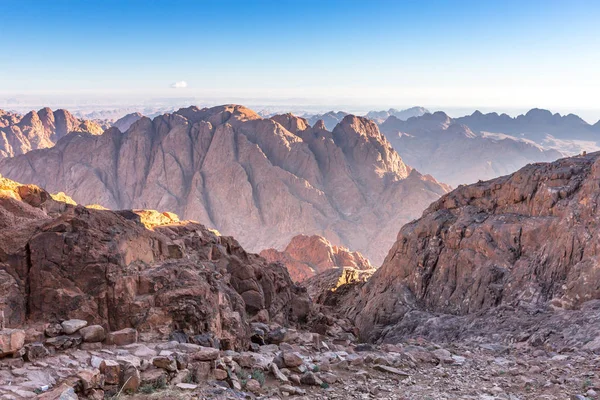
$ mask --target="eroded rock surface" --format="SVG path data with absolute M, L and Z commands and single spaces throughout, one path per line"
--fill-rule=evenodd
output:
M 600 152 L 587 155 L 563 159 L 552 163 L 528 165 L 512 175 L 458 188 L 431 205 L 421 218 L 404 226 L 381 268 L 360 289 L 360 295 L 348 313 L 355 315 L 357 327 L 364 339 L 373 340 L 395 334 L 395 327 L 403 324 L 409 314 L 413 316 L 413 329 L 422 322 L 413 311 L 461 315 L 471 315 L 501 306 L 568 309 L 579 308 L 581 303 L 600 298 L 597 282 L 600 271 L 597 260 L 599 243 L 597 239 L 600 220 L 597 213 L 600 176 Z
M 0 186 L 0 273 L 3 278 L 0 299 L 6 327 L 15 327 L 36 321 L 57 322 L 67 321 L 56 329 L 56 347 L 72 341 L 69 335 L 87 324 L 100 326 L 111 332 L 132 327 L 152 338 L 167 338 L 174 330 L 193 334 L 210 332 L 219 339 L 223 348 L 244 348 L 249 342 L 249 319 L 260 314 L 260 320 L 289 324 L 306 320 L 311 309 L 310 302 L 305 292 L 293 284 L 286 270 L 281 265 L 267 262 L 257 255 L 246 253 L 233 238 L 218 235 L 198 223 L 178 222 L 171 216 L 162 215 L 168 224 L 159 224 L 157 217 L 150 218 L 152 229 L 148 229 L 141 223 L 153 213 L 144 212 L 96 210 L 55 201 L 46 191 L 31 185 L 21 185 L 2 178 Z
M 283 251 L 278 251 L 274 249 L 263 250 L 260 255 L 271 262 L 281 262 L 288 270 L 292 279 L 296 282 L 301 282 L 315 275 L 327 270 L 334 268 L 341 268 L 348 267 L 359 270 L 370 270 L 374 268 L 367 259 L 357 252 L 352 252 L 346 248 L 335 246 L 324 238 L 316 235 L 311 236 L 303 235 L 298 235 L 293 238 Z
M 38 111 L 32 111 L 23 116 L 18 114 L 0 110 L 0 158 L 24 154 L 32 150 L 52 147 L 59 140 L 71 132 L 86 132 L 97 135 L 102 133 L 103 129 L 97 124 L 91 121 L 76 118 L 70 112 L 61 109 L 53 111 L 47 107 Z

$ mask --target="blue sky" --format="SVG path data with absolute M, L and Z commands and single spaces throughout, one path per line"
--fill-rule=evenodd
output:
M 600 108 L 597 97 L 600 87 L 600 1 L 592 1 L 366 1 L 283 1 L 152 1 L 0 0 L 0 96 L 25 95 L 102 95 L 140 99 L 155 96 L 217 98 L 307 99 L 315 102 L 424 105 L 502 107 L 540 106 L 551 108 Z M 186 81 L 186 88 L 173 89 L 172 83 Z

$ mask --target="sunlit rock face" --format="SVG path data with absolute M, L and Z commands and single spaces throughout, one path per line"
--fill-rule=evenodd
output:
M 429 204 L 447 191 L 448 187 L 406 165 L 371 120 L 347 115 L 330 133 L 321 123 L 311 127 L 306 120 L 289 114 L 264 119 L 250 109 L 236 104 L 202 109 L 191 107 L 151 119 L 142 117 L 124 132 L 112 127 L 100 135 L 71 133 L 51 148 L 0 161 L 0 172 L 18 181 L 38 184 L 50 191 L 69 193 L 78 204 L 95 204 L 111 209 L 151 209 L 174 212 L 183 219 L 196 220 L 226 235 L 235 236 L 246 249 L 257 252 L 269 248 L 283 250 L 294 236 L 302 234 L 323 236 L 333 244 L 358 251 L 376 265 L 380 264 L 393 242 L 399 227 L 420 215 Z

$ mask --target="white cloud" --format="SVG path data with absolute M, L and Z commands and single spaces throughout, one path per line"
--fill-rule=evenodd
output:
M 171 85 L 171 88 L 175 88 L 178 89 L 183 88 L 187 88 L 188 85 L 186 81 L 177 81 Z

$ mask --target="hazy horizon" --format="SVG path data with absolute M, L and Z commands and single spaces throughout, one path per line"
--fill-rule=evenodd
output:
M 600 53 L 592 51 L 600 41 L 600 29 L 595 20 L 600 3 L 582 0 L 570 1 L 520 2 L 432 1 L 425 7 L 416 2 L 301 1 L 219 2 L 161 1 L 47 2 L 3 0 L 3 57 L 0 67 L 0 100 L 40 97 L 55 99 L 58 104 L 66 98 L 112 98 L 131 105 L 150 98 L 193 98 L 205 100 L 264 99 L 260 102 L 283 105 L 290 99 L 302 99 L 293 104 L 348 105 L 361 108 L 378 105 L 388 107 L 418 105 L 448 109 L 523 110 L 536 107 L 564 113 L 594 111 L 583 118 L 594 121 L 600 118 L 594 99 L 600 88 Z

